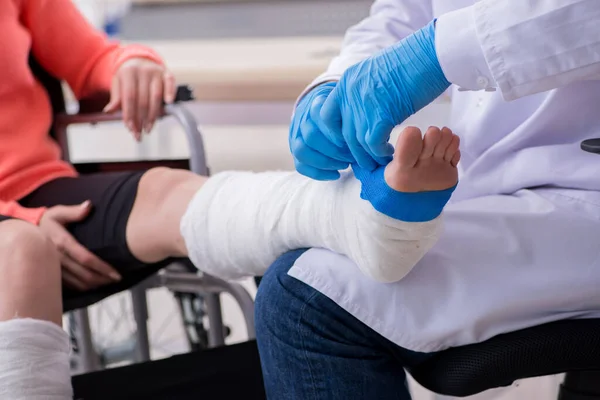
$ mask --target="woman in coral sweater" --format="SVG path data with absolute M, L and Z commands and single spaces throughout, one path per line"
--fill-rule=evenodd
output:
M 13 349 L 18 353 L 2 350 L 0 368 L 14 369 L 28 347 L 37 356 L 28 362 L 33 370 L 32 380 L 14 383 L 0 372 L 0 399 L 68 398 L 68 340 L 60 328 L 63 309 L 61 291 L 66 304 L 84 305 L 75 302 L 78 293 L 87 290 L 86 299 L 98 300 L 130 286 L 165 265 L 169 257 L 185 256 L 186 252 L 179 231 L 179 221 L 191 197 L 206 179 L 185 171 L 158 169 L 142 172 L 79 176 L 71 165 L 62 161 L 59 148 L 49 135 L 52 118 L 51 106 L 45 90 L 33 75 L 27 62 L 31 54 L 46 71 L 68 83 L 77 97 L 82 98 L 97 92 L 110 92 L 111 96 L 106 112 L 122 110 L 125 124 L 136 138 L 151 130 L 164 102 L 172 102 L 175 91 L 175 83 L 159 56 L 150 49 L 140 46 L 123 46 L 112 42 L 88 24 L 70 0 L 7 0 L 0 3 L 0 40 L 2 51 L 0 61 L 0 250 L 0 347 Z M 35 370 L 44 366 L 58 375 L 49 376 L 44 371 L 36 384 Z M 32 334 L 44 335 L 48 343 L 38 343 Z M 60 351 L 43 352 L 50 347 Z
M 13 226 L 11 237 L 22 231 L 26 237 L 34 229 L 40 237 L 49 238 L 60 251 L 61 275 L 67 289 L 64 296 L 69 297 L 74 291 L 91 290 L 124 279 L 114 264 L 142 267 L 161 261 L 170 256 L 184 255 L 174 238 L 178 238 L 178 224 L 162 224 L 160 229 L 152 229 L 148 215 L 171 220 L 173 210 L 159 206 L 175 193 L 182 200 L 180 214 L 187 203 L 182 194 L 188 191 L 191 195 L 201 186 L 203 179 L 188 172 L 158 169 L 145 173 L 119 173 L 78 177 L 72 166 L 61 160 L 59 147 L 48 134 L 52 119 L 50 102 L 44 88 L 35 78 L 27 62 L 31 54 L 46 71 L 68 83 L 77 97 L 81 98 L 99 92 L 110 92 L 111 96 L 106 112 L 122 109 L 125 123 L 138 140 L 143 133 L 151 130 L 164 102 L 172 102 L 175 91 L 175 83 L 159 56 L 150 49 L 139 46 L 123 46 L 108 41 L 105 36 L 92 28 L 69 0 L 9 0 L 0 5 L 0 24 L 3 55 L 0 59 L 0 220 L 12 219 Z M 14 310 L 0 305 L 0 319 L 10 317 Z M 0 282 L 0 293 L 12 290 L 10 279 Z M 38 307 L 59 307 L 56 301 L 36 301 Z M 19 269 L 13 273 L 35 273 Z M 76 229 L 66 227 L 75 224 Z

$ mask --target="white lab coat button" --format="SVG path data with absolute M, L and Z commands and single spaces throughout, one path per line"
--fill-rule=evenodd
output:
M 483 77 L 479 77 L 478 79 L 477 77 L 477 82 L 478 86 L 482 89 L 486 89 L 487 88 L 489 84 L 489 80 L 487 78 Z

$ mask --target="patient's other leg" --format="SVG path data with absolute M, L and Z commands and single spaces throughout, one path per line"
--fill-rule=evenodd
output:
M 61 328 L 62 305 L 61 298 L 61 272 L 58 253 L 55 247 L 36 226 L 26 222 L 15 220 L 0 221 L 0 300 L 0 398 L 15 400 L 70 400 L 72 396 L 69 363 L 70 344 L 68 336 Z

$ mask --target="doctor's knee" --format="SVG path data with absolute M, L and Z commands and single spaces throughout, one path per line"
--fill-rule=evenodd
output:
M 266 327 L 274 323 L 279 324 L 280 320 L 288 318 L 290 315 L 292 303 L 310 297 L 315 290 L 287 274 L 290 269 L 294 264 L 296 260 L 305 250 L 294 250 L 283 255 L 272 264 L 265 274 L 260 283 L 255 302 L 255 309 L 257 329 L 257 333 L 268 332 L 270 329 Z M 262 325 L 266 329 L 261 329 Z

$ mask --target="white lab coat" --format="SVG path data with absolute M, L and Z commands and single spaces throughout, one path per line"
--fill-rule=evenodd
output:
M 328 70 L 313 83 L 338 78 L 348 66 L 397 41 L 437 17 L 436 46 L 441 65 L 449 81 L 453 83 L 451 127 L 461 138 L 462 155 L 460 184 L 445 212 L 445 232 L 442 238 L 403 281 L 392 284 L 379 284 L 370 281 L 346 258 L 319 248 L 304 253 L 289 274 L 316 288 L 367 325 L 402 347 L 427 352 L 483 341 L 498 334 L 565 318 L 600 317 L 600 157 L 579 150 L 580 140 L 600 136 L 600 82 L 593 79 L 600 76 L 600 0 L 379 0 L 373 4 L 371 17 L 348 31 L 341 55 L 334 60 Z

